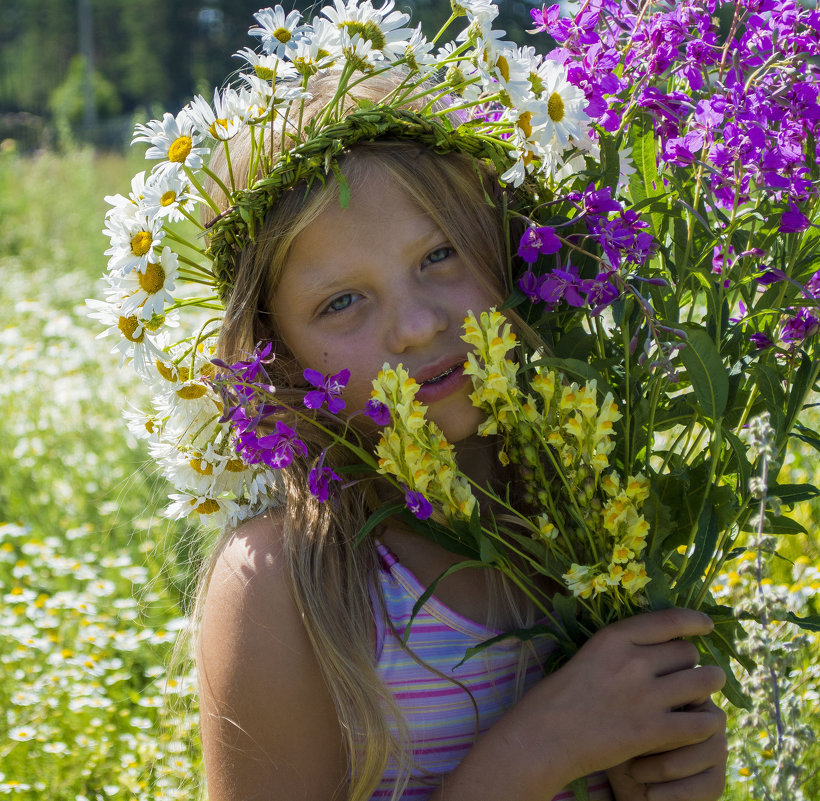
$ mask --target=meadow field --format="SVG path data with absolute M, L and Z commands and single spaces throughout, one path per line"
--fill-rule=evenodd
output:
M 184 644 L 174 660 L 175 644 L 186 628 L 192 585 L 201 556 L 191 529 L 162 517 L 166 488 L 141 446 L 120 420 L 121 411 L 146 399 L 132 371 L 119 370 L 110 340 L 98 339 L 96 323 L 87 318 L 83 299 L 99 295 L 107 242 L 101 233 L 106 195 L 124 191 L 138 164 L 118 155 L 96 155 L 89 150 L 24 157 L 6 142 L 0 148 L 0 352 L 4 373 L 0 378 L 0 764 L 0 795 L 23 801 L 101 801 L 105 799 L 197 799 L 202 793 L 194 677 Z M 738 679 L 756 702 L 750 711 L 730 709 L 731 751 L 727 800 L 732 801 L 789 801 L 820 798 L 820 713 L 817 690 L 820 641 L 784 625 L 762 628 L 751 625 L 746 649 L 757 658 L 759 669 Z M 791 536 L 767 562 L 767 576 L 758 583 L 754 553 L 734 561 L 719 583 L 718 597 L 749 604 L 762 593 L 767 602 L 802 614 L 820 599 L 820 505 L 802 507 L 797 516 L 810 534 Z M 820 481 L 817 453 L 797 449 L 784 466 L 781 481 Z

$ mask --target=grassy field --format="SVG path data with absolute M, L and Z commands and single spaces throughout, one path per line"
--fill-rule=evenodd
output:
M 0 351 L 5 372 L 0 383 L 0 735 L 0 794 L 16 799 L 66 801 L 113 799 L 196 798 L 201 786 L 193 676 L 185 663 L 170 676 L 167 668 L 178 633 L 185 628 L 187 593 L 197 562 L 196 554 L 178 545 L 188 532 L 160 517 L 165 489 L 142 449 L 120 421 L 120 409 L 143 400 L 143 389 L 129 371 L 119 371 L 109 340 L 98 340 L 94 323 L 86 318 L 84 298 L 98 295 L 107 242 L 101 233 L 106 194 L 124 191 L 138 166 L 116 156 L 95 156 L 87 151 L 22 159 L 8 145 L 0 151 Z M 732 749 L 727 800 L 754 801 L 820 798 L 819 749 L 808 741 L 820 728 L 817 703 L 818 640 L 796 638 L 793 629 L 769 629 L 756 646 L 769 655 L 782 697 L 780 721 L 770 713 L 771 672 L 741 679 L 761 703 L 751 716 L 731 711 Z M 784 559 L 776 560 L 765 588 L 796 611 L 816 601 L 820 587 L 818 541 L 797 537 L 783 546 Z M 754 562 L 747 560 L 721 579 L 722 593 L 735 600 L 755 596 Z M 817 479 L 814 455 L 797 453 L 785 468 L 792 481 Z M 805 508 L 801 518 L 808 531 L 817 531 L 820 509 Z

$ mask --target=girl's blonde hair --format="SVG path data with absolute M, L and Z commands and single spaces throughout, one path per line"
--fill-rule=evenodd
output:
M 344 460 L 344 451 L 304 424 L 298 432 L 308 442 L 310 457 L 295 461 L 282 475 L 285 493 L 283 547 L 293 594 L 336 709 L 345 741 L 350 769 L 349 799 L 359 801 L 369 798 L 392 755 L 405 778 L 395 789 L 394 798 L 400 797 L 411 766 L 407 732 L 393 698 L 377 675 L 374 654 L 375 633 L 371 593 L 376 587 L 377 558 L 372 536 L 355 546 L 355 535 L 383 500 L 370 482 L 360 491 L 341 492 L 335 502 L 321 503 L 309 492 L 308 473 L 320 453 L 331 468 Z M 419 144 L 379 141 L 353 147 L 339 162 L 352 193 L 367 191 L 368 179 L 377 169 L 403 189 L 443 232 L 480 281 L 502 298 L 505 288 L 500 266 L 506 262 L 501 217 L 491 198 L 501 192 L 495 175 L 463 154 L 437 155 Z M 269 309 L 294 239 L 337 198 L 338 184 L 329 176 L 324 184 L 290 189 L 269 213 L 255 244 L 244 251 L 235 267 L 234 283 L 219 339 L 219 356 L 226 361 L 246 358 L 258 343 L 273 341 L 276 357 L 268 372 L 284 402 L 299 403 L 301 370 L 276 331 Z M 395 76 L 377 76 L 363 82 L 360 94 L 375 102 L 390 94 L 397 84 Z M 322 78 L 309 87 L 314 99 L 305 110 L 305 121 L 335 93 L 335 80 Z M 198 607 L 202 607 L 210 571 L 231 532 L 225 532 L 200 584 Z M 239 149 L 232 143 L 233 174 L 240 174 L 245 165 L 236 163 Z M 398 734 L 392 733 L 389 720 L 393 721 Z

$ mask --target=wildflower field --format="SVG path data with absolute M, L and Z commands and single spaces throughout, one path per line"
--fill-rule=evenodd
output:
M 143 389 L 130 371 L 120 371 L 109 339 L 95 339 L 99 327 L 87 317 L 83 299 L 100 294 L 96 284 L 105 266 L 105 239 L 101 233 L 106 195 L 120 190 L 137 166 L 120 156 L 96 156 L 88 151 L 24 158 L 7 145 L 0 153 L 0 339 L 5 374 L 0 382 L 0 763 L 0 794 L 17 799 L 92 800 L 96 799 L 198 798 L 201 785 L 193 675 L 184 659 L 169 673 L 175 642 L 185 627 L 185 615 L 199 555 L 190 545 L 190 531 L 161 517 L 167 490 L 141 445 L 120 421 L 121 408 L 146 402 Z M 820 799 L 817 686 L 819 642 L 784 625 L 763 628 L 750 624 L 746 650 L 755 657 L 759 669 L 739 679 L 755 702 L 751 711 L 729 709 L 732 736 L 727 800 Z M 719 591 L 724 600 L 755 610 L 760 604 L 785 606 L 799 614 L 816 605 L 820 583 L 820 506 L 805 506 L 797 515 L 810 535 L 794 534 L 781 544 L 781 557 L 768 557 L 761 577 L 753 551 L 731 562 L 733 570 L 721 578 Z M 820 481 L 813 452 L 796 450 L 780 481 Z

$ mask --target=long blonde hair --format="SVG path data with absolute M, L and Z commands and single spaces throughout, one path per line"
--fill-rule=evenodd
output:
M 374 611 L 371 600 L 377 561 L 372 537 L 355 546 L 355 535 L 382 500 L 372 483 L 364 483 L 360 492 L 341 492 L 334 503 L 321 503 L 309 492 L 308 473 L 320 455 L 331 468 L 345 458 L 344 451 L 307 425 L 298 430 L 308 443 L 309 455 L 282 472 L 285 491 L 283 546 L 293 594 L 336 709 L 344 737 L 350 772 L 349 799 L 359 801 L 369 798 L 392 755 L 405 777 L 393 793 L 398 799 L 408 777 L 411 758 L 407 733 L 393 698 L 376 673 L 374 653 Z M 435 222 L 476 275 L 501 298 L 503 293 L 504 240 L 499 212 L 488 200 L 500 191 L 496 176 L 463 154 L 437 155 L 419 144 L 378 141 L 353 147 L 338 163 L 352 192 L 365 191 L 374 168 L 387 175 Z M 294 240 L 330 204 L 337 201 L 338 185 L 331 175 L 324 184 L 290 189 L 271 210 L 257 239 L 239 258 L 219 341 L 220 358 L 226 361 L 245 358 L 259 342 L 274 342 L 276 357 L 268 374 L 284 401 L 296 402 L 300 395 L 300 369 L 272 324 L 271 302 Z M 363 81 L 361 92 L 376 102 L 395 88 L 396 78 Z M 231 532 L 224 533 L 200 585 L 198 605 L 201 609 L 212 567 Z M 321 107 L 321 97 L 335 90 L 335 83 L 324 79 L 311 87 L 315 107 Z M 232 147 L 234 174 L 238 172 L 236 149 Z

